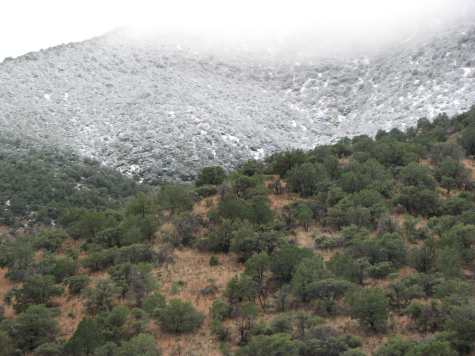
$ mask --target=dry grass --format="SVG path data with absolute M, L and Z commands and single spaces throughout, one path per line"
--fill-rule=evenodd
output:
M 218 204 L 220 199 L 219 200 L 219 196 L 215 195 L 216 196 L 209 197 L 202 200 L 196 203 L 195 204 L 193 208 L 193 214 L 201 217 L 206 218 L 210 210 L 215 208 Z
M 54 299 L 53 302 L 59 307 L 60 314 L 57 319 L 59 325 L 60 333 L 60 337 L 65 339 L 69 339 L 74 333 L 81 320 L 84 318 L 85 312 L 84 301 L 78 297 L 74 296 L 69 297 L 66 293 L 65 295 Z
M 220 265 L 211 267 L 208 262 L 212 254 L 199 252 L 189 248 L 175 251 L 175 262 L 156 270 L 156 274 L 161 283 L 161 292 L 168 299 L 177 298 L 189 301 L 201 312 L 206 316 L 203 326 L 194 334 L 182 336 L 170 335 L 163 333 L 157 328 L 153 328 L 158 344 L 162 350 L 164 355 L 192 354 L 197 355 L 220 355 L 219 344 L 211 333 L 209 310 L 214 300 L 222 296 L 228 281 L 243 270 L 243 266 L 232 256 L 222 254 L 216 255 L 220 261 Z M 213 284 L 218 289 L 214 295 L 203 295 L 202 289 Z M 178 283 L 182 286 L 176 287 Z
M 5 309 L 5 317 L 8 318 L 13 318 L 15 314 L 15 313 L 12 307 L 7 305 L 4 303 L 4 299 L 6 295 L 14 286 L 14 284 L 9 281 L 6 277 L 7 269 L 1 267 L 0 272 L 0 305 L 2 305 Z
M 276 195 L 274 194 L 270 194 L 269 197 L 270 206 L 272 210 L 279 210 L 296 202 L 299 200 L 298 196 L 294 194 L 285 193 L 285 194 Z
M 305 232 L 305 228 L 300 227 L 298 228 L 292 232 L 292 235 L 291 240 L 295 242 L 298 246 L 313 249 L 315 248 L 315 235 L 318 230 L 317 228 L 313 227 L 309 228 L 309 230 Z
M 464 161 L 463 159 L 463 163 L 466 169 L 470 172 L 470 176 L 472 180 L 475 180 L 475 163 L 473 160 L 469 159 L 465 159 Z

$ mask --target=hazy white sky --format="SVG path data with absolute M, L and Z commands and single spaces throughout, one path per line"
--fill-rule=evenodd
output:
M 475 0 L 273 0 L 93 0 L 0 0 L 0 60 L 8 56 L 14 56 L 67 42 L 82 40 L 102 34 L 116 27 L 131 26 L 142 28 L 157 28 L 162 31 L 177 30 L 218 38 L 237 37 L 260 38 L 264 40 L 277 35 L 305 32 L 318 32 L 330 38 L 348 37 L 370 39 L 374 37 L 380 40 L 393 35 L 411 31 L 426 24 L 473 13 Z

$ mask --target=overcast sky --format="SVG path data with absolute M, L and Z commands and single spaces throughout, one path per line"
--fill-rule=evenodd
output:
M 473 15 L 475 0 L 263 0 L 117 0 L 0 0 L 0 61 L 5 57 L 13 57 L 29 52 L 68 42 L 84 40 L 104 33 L 118 27 L 131 26 L 142 30 L 152 28 L 156 31 L 181 31 L 218 39 L 247 38 L 262 42 L 284 35 L 297 37 L 301 34 L 318 33 L 319 37 L 337 41 L 344 37 L 350 41 L 362 40 L 379 42 L 406 35 L 434 24 Z

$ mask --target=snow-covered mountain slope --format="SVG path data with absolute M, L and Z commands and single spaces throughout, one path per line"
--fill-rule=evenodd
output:
M 290 148 L 308 148 L 348 135 L 373 134 L 379 129 L 411 126 L 419 117 L 432 117 L 443 112 L 450 115 L 470 108 L 475 102 L 475 26 L 463 30 L 451 31 L 423 43 L 405 44 L 376 56 L 351 60 L 316 60 L 299 63 L 277 60 L 255 60 L 214 56 L 168 45 L 157 46 L 134 41 L 119 33 L 111 34 L 85 42 L 60 46 L 0 63 L 0 130 L 11 135 L 31 138 L 42 143 L 65 146 L 126 172 L 136 173 L 148 180 L 175 178 L 188 180 L 203 166 L 215 164 L 231 167 L 249 158 L 260 158 L 274 151 Z

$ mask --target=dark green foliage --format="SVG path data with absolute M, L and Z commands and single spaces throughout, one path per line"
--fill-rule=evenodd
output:
M 422 189 L 433 190 L 436 184 L 431 171 L 428 167 L 420 165 L 414 162 L 401 169 L 399 174 L 399 178 L 402 184 L 409 186 L 416 187 L 422 190 Z
M 112 281 L 113 281 L 120 291 L 120 296 L 127 299 L 129 303 L 133 305 L 142 306 L 144 299 L 155 287 L 154 281 L 151 275 L 151 266 L 148 264 L 139 264 L 137 265 L 129 263 L 123 263 L 125 264 L 116 265 L 110 269 L 109 273 Z
M 397 337 L 391 339 L 376 351 L 375 356 L 426 356 L 430 355 L 439 356 L 456 356 L 457 353 L 446 340 L 434 338 L 425 340 L 421 342 L 417 342 L 406 340 Z
M 293 213 L 297 222 L 304 227 L 305 231 L 308 231 L 310 223 L 312 222 L 313 218 L 313 212 L 309 205 L 308 204 L 300 203 L 295 206 L 294 211 Z
M 54 256 L 46 255 L 35 267 L 37 272 L 43 275 L 50 275 L 54 277 L 56 283 L 60 283 L 66 278 L 71 276 L 75 274 L 77 268 L 76 261 L 69 257 Z
M 450 159 L 445 159 L 440 162 L 436 168 L 434 173 L 437 180 L 443 188 L 447 189 L 449 192 L 454 189 L 459 189 L 470 186 L 469 172 L 465 168 L 462 163 L 458 161 Z
M 246 274 L 242 274 L 233 278 L 228 282 L 225 294 L 230 304 L 233 305 L 244 302 L 254 302 L 258 294 L 258 282 L 250 276 Z
M 419 275 L 415 275 L 401 279 L 390 284 L 388 288 L 388 292 L 389 302 L 392 307 L 396 309 L 401 309 L 407 307 L 412 300 L 416 298 L 424 297 L 428 293 L 424 290 L 424 286 Z
M 28 142 L 14 141 L 1 136 L 0 141 L 0 202 L 10 201 L 9 209 L 0 211 L 0 223 L 14 223 L 14 217 L 25 217 L 31 212 L 35 212 L 34 219 L 46 222 L 57 219 L 62 209 L 74 207 L 94 208 L 99 209 L 118 205 L 118 201 L 133 194 L 138 188 L 133 180 L 125 177 L 114 170 L 103 167 L 97 162 L 87 159 L 83 160 L 73 153 L 60 151 L 50 147 L 44 147 L 38 148 Z
M 204 317 L 202 314 L 195 310 L 191 303 L 182 301 L 178 299 L 173 299 L 168 302 L 166 306 L 161 309 L 158 316 L 160 326 L 164 331 L 177 334 L 193 332 L 200 327 L 203 321 Z
M 299 354 L 299 345 L 291 339 L 289 335 L 285 334 L 275 334 L 270 336 L 258 336 L 251 338 L 249 344 L 239 350 L 238 355 L 247 356 L 298 356 Z
M 128 341 L 123 343 L 121 347 L 118 349 L 117 356 L 135 356 L 139 355 L 148 356 L 160 356 L 160 352 L 157 348 L 155 340 L 153 336 L 149 334 L 139 334 Z
M 54 278 L 49 275 L 44 276 L 38 275 L 34 275 L 25 279 L 22 287 L 13 289 L 9 293 L 9 297 L 13 303 L 14 308 L 16 312 L 21 312 L 26 310 L 30 305 L 37 304 L 48 304 L 52 298 L 61 295 L 63 292 L 63 288 L 55 284 Z
M 84 318 L 79 324 L 73 336 L 69 339 L 65 345 L 65 350 L 68 354 L 80 356 L 85 355 L 91 355 L 97 347 L 102 345 L 104 341 L 101 330 L 96 320 L 88 318 Z
M 223 183 L 226 176 L 225 172 L 224 172 L 223 168 L 218 166 L 219 167 L 209 167 L 203 168 L 199 174 L 195 184 L 199 187 L 205 185 L 218 185 Z
M 291 281 L 294 293 L 303 301 L 306 302 L 312 298 L 316 298 L 318 295 L 315 284 L 326 277 L 327 275 L 323 259 L 319 256 L 304 258 L 299 262 L 292 277 L 292 281 Z
M 34 241 L 34 245 L 36 249 L 44 249 L 50 252 L 56 252 L 60 248 L 62 244 L 68 237 L 65 231 L 61 229 L 44 229 L 36 236 Z
M 475 305 L 471 303 L 460 305 L 450 308 L 447 324 L 447 329 L 453 333 L 452 342 L 461 353 L 469 353 L 474 350 L 475 334 Z
M 446 316 L 446 312 L 441 304 L 433 301 L 429 304 L 422 304 L 418 302 L 413 302 L 406 308 L 405 313 L 411 317 L 414 321 L 415 326 L 419 331 L 424 332 L 435 332 L 441 329 L 445 322 Z
M 468 156 L 469 155 L 475 155 L 475 126 L 471 126 L 463 130 L 459 141 L 461 145 L 465 150 Z
M 0 352 L 0 356 L 9 356 L 14 355 L 15 347 L 15 343 L 12 337 L 11 337 L 4 331 L 0 330 L 0 346 L 1 344 Z
M 160 309 L 164 307 L 166 304 L 165 298 L 158 292 L 154 292 L 154 293 L 146 297 L 143 302 L 143 308 L 149 315 L 154 316 L 158 315 Z
M 371 331 L 378 332 L 384 331 L 386 327 L 389 314 L 388 305 L 388 300 L 383 291 L 376 288 L 367 288 L 365 289 L 359 289 L 348 295 L 347 301 L 351 309 L 351 315 L 358 320 L 363 327 Z
M 83 274 L 72 276 L 65 280 L 65 283 L 68 287 L 69 292 L 74 295 L 77 295 L 81 293 L 88 285 L 90 281 L 90 279 L 87 275 Z
M 30 306 L 23 312 L 19 314 L 15 320 L 7 320 L 2 323 L 1 327 L 15 342 L 18 348 L 24 352 L 28 352 L 32 351 L 42 344 L 55 341 L 58 330 L 58 326 L 56 320 L 53 318 L 52 311 L 43 305 L 33 305 L 35 306 Z
M 439 165 L 445 160 L 451 160 L 457 162 L 464 158 L 464 153 L 463 148 L 456 144 L 450 143 L 435 143 L 431 148 L 430 152 L 430 156 L 431 160 L 434 164 Z
M 368 269 L 370 268 L 370 264 L 367 258 L 360 258 L 356 259 L 346 254 L 337 253 L 327 264 L 329 268 L 335 275 L 339 277 L 355 283 L 363 284 L 366 277 L 368 273 Z
M 300 165 L 305 162 L 305 155 L 303 151 L 299 150 L 292 151 L 288 151 L 276 154 L 269 158 L 272 173 L 279 175 L 282 177 L 286 177 L 287 173 L 294 167 Z
M 285 245 L 277 251 L 273 257 L 271 264 L 271 270 L 275 278 L 281 283 L 287 283 L 291 281 L 297 267 L 303 259 L 308 257 L 312 257 L 313 255 L 312 251 L 307 249 L 302 248 L 292 245 Z
M 161 188 L 159 192 L 158 199 L 159 205 L 161 209 L 168 209 L 174 213 L 178 212 L 182 212 L 191 210 L 193 206 L 193 198 L 191 190 L 189 187 L 180 185 L 166 185 Z
M 2 239 L 0 242 L 0 267 L 8 268 L 8 272 L 6 276 L 13 281 L 21 281 L 32 272 L 34 251 L 33 245 L 31 239 L 25 235 L 12 240 Z
M 440 242 L 441 246 L 448 247 L 452 248 L 459 253 L 462 258 L 465 262 L 469 262 L 473 260 L 475 256 L 475 252 L 473 251 L 472 246 L 475 241 L 475 225 L 471 225 L 457 224 L 451 228 L 445 233 L 443 233 Z
M 355 160 L 353 160 L 348 168 L 342 173 L 340 183 L 343 190 L 348 193 L 354 193 L 365 189 L 376 188 L 377 191 L 384 194 L 388 193 L 391 189 L 391 182 L 392 178 L 390 173 L 380 163 L 373 159 L 361 163 Z
M 329 178 L 324 166 L 319 164 L 304 163 L 303 165 L 294 167 L 288 174 L 288 184 L 291 191 L 299 193 L 303 197 L 307 197 L 327 190 L 329 183 Z
M 63 356 L 63 346 L 57 343 L 45 343 L 36 348 L 33 354 L 33 356 Z
M 360 346 L 361 343 L 355 338 L 340 334 L 330 327 L 326 326 L 318 326 L 310 328 L 300 337 L 301 345 L 301 354 L 311 356 L 338 356 L 352 348 Z
M 218 266 L 220 263 L 219 258 L 216 256 L 211 256 L 209 260 L 209 264 L 211 267 Z
M 395 198 L 395 203 L 401 205 L 409 212 L 414 215 L 432 216 L 437 213 L 440 205 L 440 201 L 438 196 L 436 192 L 430 190 L 420 189 L 413 186 L 407 187 L 402 187 L 399 195 Z
M 120 289 L 112 281 L 108 279 L 104 279 L 99 281 L 95 287 L 86 291 L 87 301 L 86 305 L 89 312 L 93 314 L 104 311 L 109 311 L 112 309 L 115 299 L 119 295 Z

